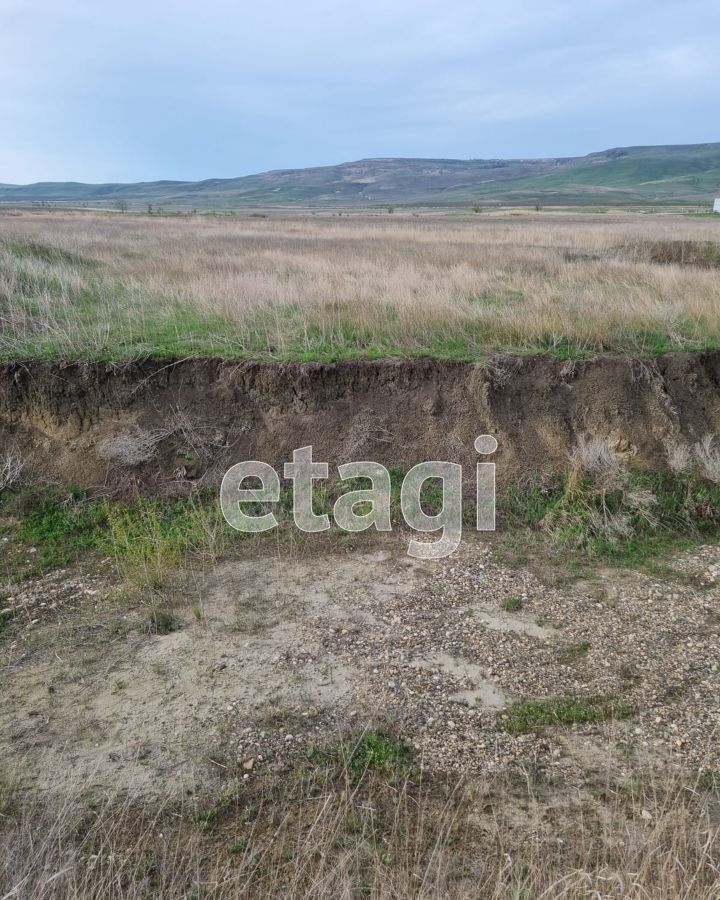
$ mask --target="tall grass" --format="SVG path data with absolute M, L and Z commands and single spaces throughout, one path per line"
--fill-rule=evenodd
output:
M 622 214 L 493 218 L 408 217 L 274 218 L 204 217 L 171 218 L 70 213 L 28 212 L 0 217 L 0 354 L 5 357 L 129 357 L 150 354 L 212 354 L 296 359 L 425 354 L 476 359 L 495 350 L 543 351 L 574 355 L 602 351 L 652 353 L 676 347 L 697 348 L 720 345 L 720 283 L 717 266 L 720 226 L 709 220 Z

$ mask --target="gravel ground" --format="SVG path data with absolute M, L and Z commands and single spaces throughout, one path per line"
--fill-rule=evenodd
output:
M 474 544 L 439 569 L 416 572 L 410 589 L 376 592 L 363 581 L 336 589 L 331 610 L 307 608 L 301 636 L 276 659 L 286 672 L 315 671 L 331 660 L 333 672 L 355 672 L 354 678 L 339 679 L 349 690 L 338 693 L 331 708 L 292 709 L 293 728 L 278 743 L 275 727 L 243 726 L 237 752 L 249 758 L 283 758 L 292 746 L 349 728 L 352 723 L 390 725 L 413 741 L 428 769 L 491 772 L 514 766 L 558 767 L 576 776 L 605 757 L 610 747 L 621 762 L 642 756 L 663 763 L 671 758 L 696 770 L 720 767 L 720 664 L 720 606 L 716 581 L 720 568 L 718 548 L 706 547 L 672 561 L 680 576 L 658 578 L 638 572 L 599 570 L 589 579 L 560 579 L 497 563 L 490 545 Z M 540 733 L 514 736 L 503 731 L 507 705 L 522 698 L 545 698 L 567 695 L 584 697 L 611 696 L 637 707 L 637 714 L 626 721 L 545 729 Z M 376 564 L 378 581 L 388 580 L 382 564 Z
M 620 770 L 631 771 L 640 759 L 720 771 L 720 548 L 708 545 L 670 560 L 662 576 L 622 570 L 595 569 L 579 578 L 539 560 L 523 566 L 503 562 L 502 545 L 476 541 L 442 564 L 412 561 L 398 549 L 293 560 L 274 557 L 225 562 L 202 577 L 188 580 L 177 602 L 177 629 L 168 635 L 150 633 L 145 608 L 120 609 L 109 576 L 60 572 L 24 583 L 1 603 L 14 614 L 0 639 L 0 688 L 6 701 L 0 714 L 0 752 L 28 761 L 34 755 L 81 775 L 92 770 L 97 778 L 176 782 L 200 762 L 245 777 L 293 765 L 311 746 L 331 744 L 341 734 L 370 726 L 399 732 L 415 745 L 422 765 L 428 770 L 485 773 L 532 767 L 578 781 L 613 758 Z M 609 695 L 637 707 L 637 714 L 624 721 L 546 728 L 515 736 L 504 730 L 510 704 L 519 699 Z

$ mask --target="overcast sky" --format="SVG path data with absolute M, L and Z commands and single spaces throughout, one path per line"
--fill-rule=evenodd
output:
M 574 156 L 619 145 L 720 141 L 720 0 L 360 0 L 196 0 L 0 0 L 0 183 L 22 183 L 41 180 L 121 181 L 228 177 L 272 169 L 327 164 L 374 156 L 467 157 Z

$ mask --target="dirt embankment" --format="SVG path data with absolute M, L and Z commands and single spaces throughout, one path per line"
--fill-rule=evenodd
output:
M 635 466 L 649 468 L 665 467 L 668 445 L 695 441 L 720 430 L 720 352 L 668 354 L 651 361 L 605 356 L 585 361 L 563 361 L 540 357 L 498 357 L 486 365 L 430 360 L 345 362 L 337 364 L 270 364 L 212 359 L 172 361 L 152 360 L 119 366 L 101 363 L 8 363 L 0 367 L 0 452 L 19 451 L 34 476 L 95 489 L 184 493 L 194 485 L 215 485 L 229 465 L 247 459 L 260 459 L 280 468 L 296 448 L 312 443 L 315 459 L 332 464 L 369 459 L 404 468 L 422 460 L 440 459 L 464 463 L 470 479 L 478 456 L 472 444 L 478 434 L 495 434 L 499 447 L 495 457 L 499 482 L 562 468 L 572 447 L 583 437 L 604 437 Z

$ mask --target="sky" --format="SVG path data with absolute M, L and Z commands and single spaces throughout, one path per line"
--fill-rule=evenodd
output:
M 0 0 L 0 183 L 73 180 L 92 182 L 231 177 L 274 169 L 326 165 L 372 156 L 471 158 L 573 156 L 617 146 L 720 141 L 720 0 L 361 0 L 237 0 Z

